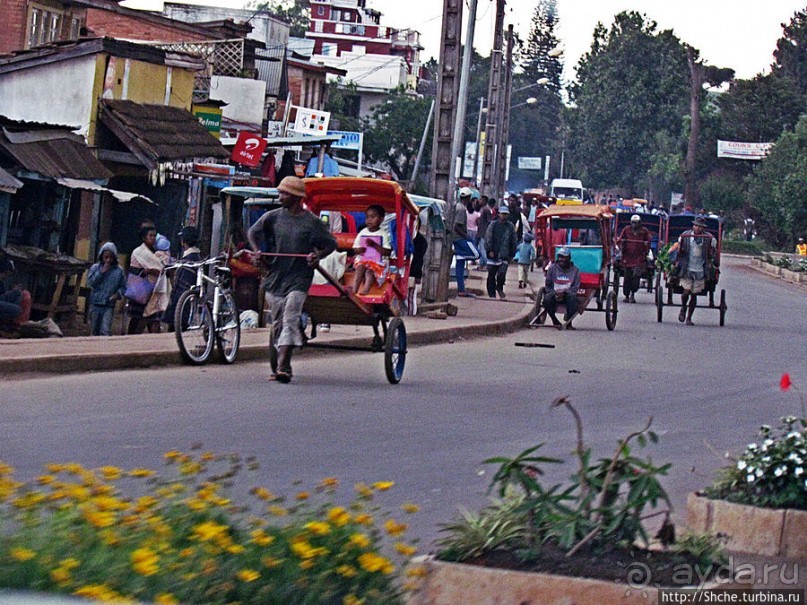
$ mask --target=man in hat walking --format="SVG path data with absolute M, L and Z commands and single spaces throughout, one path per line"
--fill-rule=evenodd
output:
M 692 316 L 697 303 L 697 295 L 705 289 L 707 281 L 714 279 L 714 266 L 716 266 L 716 239 L 709 233 L 705 231 L 706 221 L 702 216 L 698 216 L 694 219 L 692 229 L 682 233 L 678 240 L 670 249 L 669 254 L 678 254 L 676 263 L 679 277 L 679 283 L 683 291 L 681 307 L 678 319 L 688 325 L 693 325 Z
M 631 218 L 630 225 L 623 228 L 616 242 L 622 254 L 621 265 L 624 270 L 624 282 L 623 286 L 624 302 L 635 303 L 635 294 L 639 288 L 641 277 L 647 272 L 647 255 L 650 250 L 651 242 L 651 235 L 648 229 L 642 225 L 640 215 L 634 214 Z
M 488 273 L 486 286 L 489 297 L 494 299 L 498 293 L 500 299 L 505 299 L 504 287 L 509 261 L 514 257 L 518 244 L 514 225 L 509 220 L 510 211 L 507 205 L 503 205 L 499 208 L 497 219 L 487 227 L 484 244 L 487 252 L 487 263 Z
M 253 251 L 269 253 L 269 271 L 264 282 L 264 287 L 269 299 L 273 338 L 271 345 L 277 348 L 277 372 L 270 378 L 283 383 L 290 383 L 292 376 L 291 362 L 293 348 L 303 346 L 300 320 L 304 303 L 313 279 L 314 269 L 320 259 L 334 251 L 337 245 L 327 226 L 302 206 L 305 193 L 305 183 L 297 177 L 288 176 L 278 185 L 280 208 L 269 211 L 259 218 L 246 234 Z

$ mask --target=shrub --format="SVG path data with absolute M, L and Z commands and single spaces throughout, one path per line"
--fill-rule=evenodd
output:
M 48 591 L 107 601 L 131 600 L 160 603 L 399 603 L 402 598 L 395 559 L 403 564 L 416 548 L 401 537 L 407 525 L 380 513 L 372 499 L 393 485 L 390 481 L 356 486 L 357 496 L 346 508 L 331 502 L 338 482 L 329 477 L 309 491 L 299 491 L 288 501 L 259 486 L 251 489 L 253 500 L 246 506 L 235 505 L 226 494 L 233 478 L 245 465 L 238 456 L 192 455 L 170 452 L 165 455 L 174 476 L 165 480 L 149 469 L 123 470 L 110 466 L 89 470 L 76 463 L 47 465 L 46 472 L 29 485 L 14 481 L 12 468 L 0 463 L 0 588 Z M 395 538 L 391 556 L 382 552 L 384 533 Z M 125 484 L 141 496 L 126 498 L 121 491 Z
M 764 250 L 761 244 L 756 240 L 749 242 L 750 241 L 731 239 L 724 239 L 722 243 L 722 252 L 733 254 L 760 256 L 764 254 Z

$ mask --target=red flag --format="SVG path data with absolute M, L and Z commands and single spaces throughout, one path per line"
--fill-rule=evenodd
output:
M 779 384 L 781 390 L 786 392 L 791 388 L 792 384 L 789 373 L 784 373 L 780 380 L 780 386 Z

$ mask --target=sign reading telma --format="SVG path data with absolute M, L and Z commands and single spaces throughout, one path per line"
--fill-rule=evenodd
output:
M 774 143 L 761 143 L 745 142 L 727 141 L 717 140 L 717 158 L 724 158 L 750 160 L 761 160 L 769 153 Z
M 208 131 L 213 136 L 218 139 L 220 138 L 220 134 L 222 118 L 222 109 L 218 108 L 201 106 L 202 107 L 194 107 L 193 114 Z

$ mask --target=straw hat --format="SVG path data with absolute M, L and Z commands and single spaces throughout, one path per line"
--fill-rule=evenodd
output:
M 294 176 L 286 176 L 280 183 L 277 188 L 280 191 L 300 198 L 305 197 L 306 194 L 304 181 L 298 177 Z

